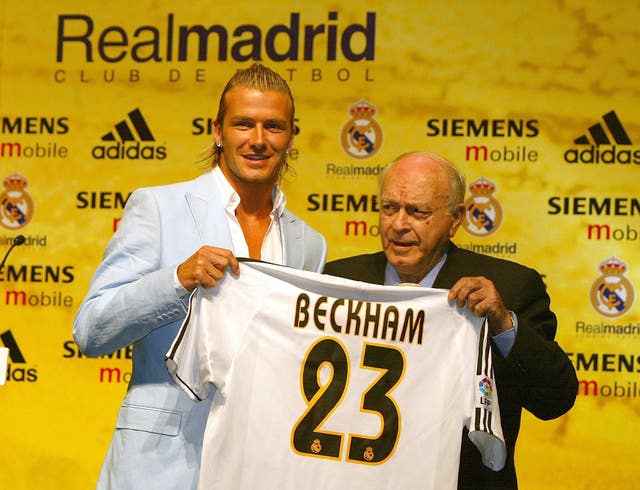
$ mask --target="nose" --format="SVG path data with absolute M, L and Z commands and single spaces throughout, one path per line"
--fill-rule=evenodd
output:
M 257 124 L 254 128 L 253 133 L 252 131 L 251 145 L 254 151 L 263 151 L 266 149 L 265 136 L 265 132 L 264 128 L 261 124 Z
M 409 216 L 404 208 L 405 207 L 400 207 L 393 217 L 392 225 L 395 230 L 406 230 L 409 226 Z

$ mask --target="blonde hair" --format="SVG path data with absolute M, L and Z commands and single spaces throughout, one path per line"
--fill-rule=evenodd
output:
M 226 111 L 226 102 L 225 97 L 228 92 L 234 88 L 239 87 L 256 89 L 262 91 L 275 91 L 287 95 L 291 102 L 290 128 L 292 132 L 294 127 L 295 107 L 293 96 L 288 84 L 279 74 L 259 63 L 254 63 L 248 68 L 239 70 L 233 75 L 224 88 L 220 97 L 216 121 L 221 128 Z M 212 142 L 204 151 L 203 160 L 209 163 L 212 168 L 218 165 L 223 148 Z M 284 169 L 280 172 L 282 176 L 288 169 L 288 165 L 285 159 Z

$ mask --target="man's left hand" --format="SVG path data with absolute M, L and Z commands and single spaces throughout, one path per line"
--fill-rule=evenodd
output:
M 493 282 L 484 277 L 463 277 L 454 284 L 449 293 L 448 300 L 457 302 L 458 306 L 465 307 L 476 317 L 487 316 L 489 327 L 492 337 L 512 328 L 513 326 L 511 315 L 504 304 L 500 295 L 494 285 Z

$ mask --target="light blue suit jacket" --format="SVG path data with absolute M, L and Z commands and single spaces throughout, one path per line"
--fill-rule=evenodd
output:
M 82 352 L 88 356 L 101 356 L 133 344 L 133 370 L 127 393 L 118 414 L 115 432 L 98 481 L 98 489 L 196 489 L 203 436 L 210 400 L 195 404 L 169 378 L 164 358 L 186 314 L 188 298 L 179 298 L 174 286 L 174 268 L 204 245 L 233 249 L 222 202 L 217 194 L 214 176 L 210 171 L 194 180 L 166 186 L 138 189 L 130 196 L 117 231 L 106 247 L 104 257 L 93 278 L 88 292 L 75 317 L 73 335 Z M 284 263 L 295 268 L 321 272 L 326 258 L 326 240 L 291 212 L 285 211 L 281 224 Z

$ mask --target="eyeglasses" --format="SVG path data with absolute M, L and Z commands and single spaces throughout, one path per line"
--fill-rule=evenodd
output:
M 380 207 L 382 215 L 388 217 L 395 217 L 402 207 L 407 215 L 407 216 L 417 221 L 425 222 L 438 210 L 424 210 L 412 205 L 401 206 L 397 203 L 383 202 Z

